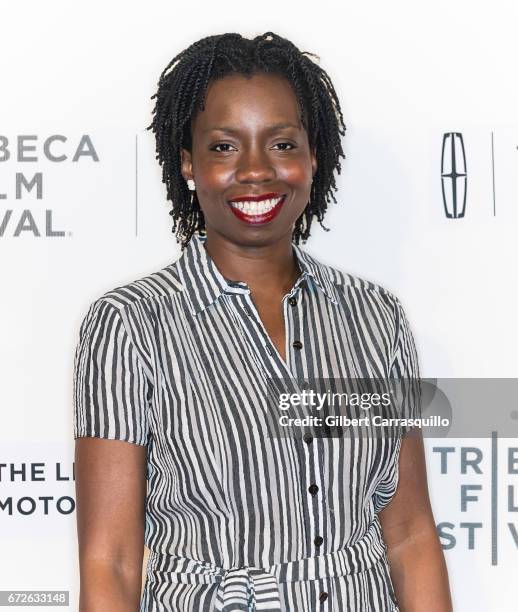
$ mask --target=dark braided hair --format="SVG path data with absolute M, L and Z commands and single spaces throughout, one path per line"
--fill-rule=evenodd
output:
M 172 230 L 180 240 L 182 251 L 194 233 L 205 234 L 204 216 L 195 193 L 191 194 L 181 173 L 181 147 L 191 151 L 191 122 L 198 110 L 204 110 L 206 91 L 209 83 L 234 72 L 248 76 L 259 73 L 273 73 L 288 78 L 295 92 L 301 109 L 301 121 L 307 133 L 311 148 L 315 148 L 318 167 L 312 183 L 310 201 L 294 225 L 293 238 L 296 244 L 310 236 L 310 229 L 314 215 L 325 231 L 330 231 L 322 223 L 329 202 L 336 200 L 333 192 L 336 188 L 334 172 L 341 172 L 340 156 L 345 159 L 340 138 L 346 130 L 338 98 L 331 80 L 326 71 L 308 57 L 319 57 L 309 52 L 302 52 L 290 41 L 271 32 L 267 32 L 252 39 L 247 39 L 236 33 L 208 36 L 196 42 L 173 58 L 160 75 L 157 92 L 150 99 L 156 99 L 152 123 L 147 129 L 154 132 L 156 139 L 156 158 L 162 167 L 162 180 L 167 190 L 167 198 L 174 204 L 170 214 L 174 221 Z

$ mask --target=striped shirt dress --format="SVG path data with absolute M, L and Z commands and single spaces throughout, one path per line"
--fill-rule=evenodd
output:
M 195 234 L 176 261 L 152 274 L 109 291 L 92 302 L 80 327 L 74 362 L 74 438 L 93 437 L 116 440 L 147 447 L 147 483 L 145 543 L 150 550 L 140 612 L 257 611 L 284 612 L 387 612 L 399 610 L 391 578 L 378 512 L 389 503 L 397 487 L 401 436 L 378 438 L 347 436 L 270 436 L 265 415 L 265 384 L 271 379 L 309 380 L 313 379 L 418 377 L 418 360 L 409 324 L 398 298 L 381 286 L 323 264 L 293 242 L 294 252 L 301 274 L 282 302 L 286 336 L 286 361 L 281 357 L 263 325 L 246 283 L 225 279 L 204 247 L 206 236 Z

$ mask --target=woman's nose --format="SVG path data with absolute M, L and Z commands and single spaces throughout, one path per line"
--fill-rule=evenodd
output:
M 262 182 L 272 180 L 275 176 L 275 170 L 269 157 L 265 152 L 255 150 L 241 153 L 236 174 L 236 180 L 243 183 Z

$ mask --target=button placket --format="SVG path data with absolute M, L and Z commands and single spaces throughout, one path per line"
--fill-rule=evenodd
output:
M 305 468 L 305 473 L 300 475 L 305 484 L 305 499 L 301 502 L 306 505 L 309 518 L 309 523 L 307 527 L 309 540 L 309 547 L 308 554 L 313 555 L 319 549 L 315 545 L 315 537 L 318 532 L 320 521 L 319 515 L 320 511 L 315 495 L 319 488 L 315 480 L 319 478 L 318 459 L 315 455 L 314 450 L 313 436 L 307 431 L 302 437 L 304 449 L 302 449 L 301 459 Z M 301 289 L 299 285 L 292 293 L 285 297 L 284 304 L 284 314 L 287 323 L 286 330 L 286 342 L 287 356 L 290 349 L 294 352 L 291 361 L 293 365 L 293 372 L 299 382 L 299 389 L 303 390 L 310 387 L 307 381 L 301 377 L 307 369 L 305 362 L 305 355 L 301 352 L 303 348 L 301 319 L 302 315 L 301 301 L 303 298 Z M 288 334 L 294 335 L 288 338 Z M 303 489 L 300 494 L 304 494 Z
M 327 535 L 328 519 L 326 521 L 326 514 L 327 500 L 324 493 L 325 489 L 326 475 L 324 472 L 324 459 L 326 439 L 317 438 L 309 446 L 314 446 L 314 463 L 315 477 L 313 481 L 315 485 L 312 489 L 313 493 L 310 492 L 315 503 L 318 513 L 318 530 L 315 534 L 314 542 L 316 551 L 320 554 L 326 554 L 328 545 L 326 539 Z
M 297 320 L 300 316 L 301 284 L 302 280 L 300 278 L 292 289 L 290 293 L 285 295 L 283 299 L 283 313 L 285 325 L 285 344 L 286 362 L 296 379 L 297 373 L 296 359 L 292 358 L 293 348 L 296 352 L 303 348 L 302 342 L 298 338 L 292 340 L 291 330 L 296 327 L 301 327 Z
M 302 438 L 302 443 L 304 447 L 303 452 L 306 462 L 305 478 L 306 486 L 306 495 L 304 503 L 308 504 L 310 512 L 310 521 L 308 527 L 308 536 L 310 539 L 310 544 L 309 555 L 316 555 L 324 554 L 326 551 L 325 535 L 324 531 L 325 521 L 323 520 L 326 501 L 323 494 L 322 481 L 322 473 L 320 463 L 320 456 L 323 449 L 319 449 L 318 439 L 314 439 L 311 433 L 306 432 Z
M 302 450 L 306 463 L 306 498 L 304 503 L 309 505 L 310 522 L 308 526 L 308 535 L 310 539 L 310 545 L 309 554 L 315 554 L 319 555 L 325 553 L 325 542 L 322 531 L 324 525 L 323 516 L 325 501 L 322 494 L 321 450 L 318 443 L 310 432 L 305 432 L 302 438 L 304 449 Z M 295 375 L 299 375 L 299 387 L 303 390 L 312 387 L 306 379 L 309 364 L 306 364 L 306 353 L 304 349 L 304 341 L 302 323 L 302 310 L 299 306 L 302 299 L 302 288 L 299 296 L 291 295 L 287 299 L 285 309 L 285 317 L 292 317 L 289 321 L 288 329 L 293 330 L 294 340 L 290 343 L 294 351 L 292 361 Z M 286 338 L 288 348 L 290 340 Z
M 284 306 L 284 315 L 286 323 L 286 356 L 290 355 L 289 363 L 293 368 L 293 373 L 298 376 L 303 360 L 301 353 L 304 346 L 302 334 L 302 326 L 301 321 L 302 315 L 303 287 L 305 282 L 305 278 L 301 276 L 290 293 L 285 296 L 283 300 Z M 303 380 L 299 385 L 301 390 L 309 388 L 310 384 Z

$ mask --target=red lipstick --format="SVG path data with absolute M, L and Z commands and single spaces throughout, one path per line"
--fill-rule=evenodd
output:
M 286 198 L 285 194 L 272 192 L 259 195 L 247 195 L 234 197 L 228 201 L 232 213 L 240 220 L 250 225 L 262 225 L 270 222 L 277 216 Z

